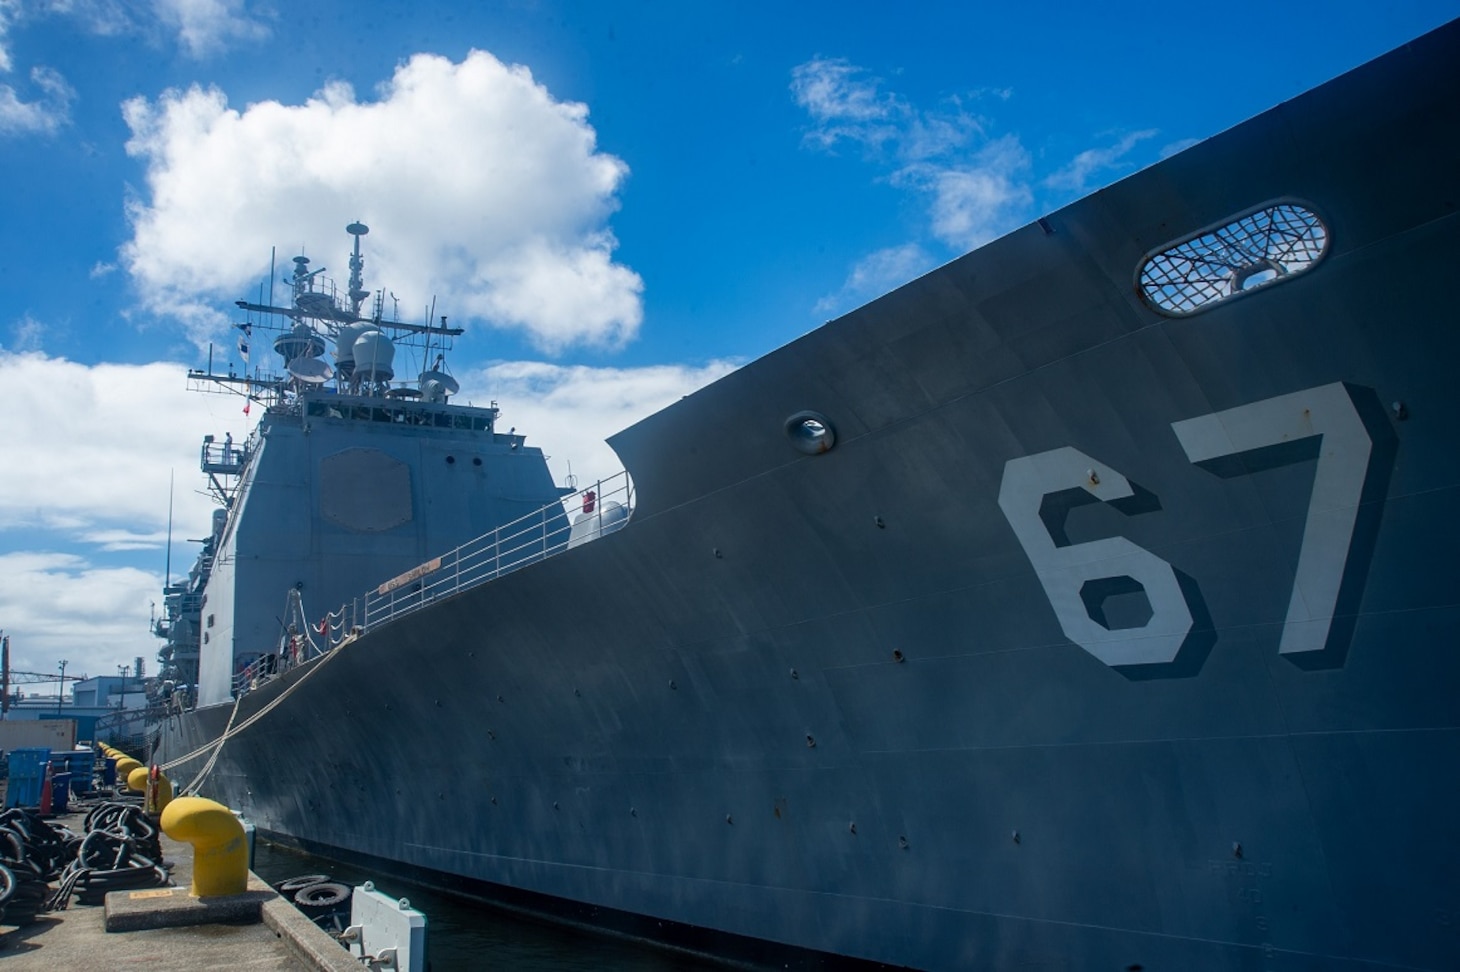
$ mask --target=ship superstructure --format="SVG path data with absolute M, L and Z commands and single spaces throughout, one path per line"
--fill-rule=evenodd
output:
M 158 632 L 169 639 L 162 658 L 173 667 L 165 675 L 184 687 L 192 683 L 190 664 L 195 658 L 198 705 L 231 702 L 245 673 L 254 674 L 262 661 L 270 673 L 301 658 L 301 643 L 328 641 L 329 630 L 311 631 L 314 625 L 363 592 L 473 537 L 553 503 L 562 492 L 553 484 L 540 449 L 525 445 L 524 436 L 496 431 L 497 408 L 456 404 L 457 382 L 446 369 L 445 357 L 460 329 L 441 321 L 414 325 L 384 315 L 384 291 L 373 295 L 364 287 L 361 239 L 369 229 L 358 221 L 347 228 L 354 240 L 348 288 L 341 294 L 305 256 L 294 257 L 287 304 L 238 301 L 248 319 L 237 325 L 244 372 L 190 371 L 190 387 L 239 393 L 264 412 L 245 442 L 205 437 L 200 465 L 221 508 L 187 581 L 168 586 Z M 247 363 L 261 357 L 280 364 L 279 372 Z

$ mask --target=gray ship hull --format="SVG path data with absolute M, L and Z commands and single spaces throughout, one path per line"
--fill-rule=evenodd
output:
M 243 698 L 237 720 L 288 698 L 225 746 L 203 789 L 273 832 L 339 854 L 360 855 L 591 909 L 857 959 L 923 968 L 1444 969 L 1460 961 L 1460 717 L 1457 327 L 1452 282 L 1460 265 L 1460 29 L 1453 25 L 987 246 L 754 363 L 614 438 L 639 500 L 627 528 L 394 621 Z M 1310 203 L 1328 226 L 1328 252 L 1311 271 L 1187 317 L 1157 314 L 1132 283 L 1147 254 L 1270 200 Z M 166 759 L 218 737 L 232 705 L 171 718 L 161 735 Z M 784 428 L 803 409 L 826 417 L 837 441 L 824 455 L 798 453 Z M 185 783 L 202 758 L 172 773 Z

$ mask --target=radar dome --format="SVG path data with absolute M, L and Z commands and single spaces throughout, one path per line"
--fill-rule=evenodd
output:
M 376 329 L 370 329 L 360 334 L 353 344 L 354 374 L 364 380 L 382 382 L 391 380 L 394 375 L 392 368 L 394 353 L 394 345 L 384 333 Z
M 373 329 L 368 323 L 358 322 L 339 327 L 336 339 L 336 354 L 337 368 L 340 374 L 347 378 L 353 374 L 355 366 L 354 349 L 354 344 L 361 334 Z

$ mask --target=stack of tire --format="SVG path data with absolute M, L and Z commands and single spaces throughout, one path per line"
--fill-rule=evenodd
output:
M 273 885 L 279 893 L 293 902 L 296 907 L 322 928 L 337 934 L 347 927 L 351 907 L 352 889 L 346 885 L 330 881 L 329 876 L 324 874 L 313 874 L 296 877 Z
M 19 926 L 32 923 L 38 914 L 47 910 L 51 892 L 49 882 L 58 877 L 77 851 L 82 839 L 64 827 L 49 825 L 33 810 L 13 808 L 0 813 L 0 923 Z

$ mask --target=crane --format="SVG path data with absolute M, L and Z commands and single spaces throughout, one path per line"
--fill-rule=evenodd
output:
M 88 675 L 65 675 L 66 661 L 60 662 L 60 674 L 14 671 L 10 670 L 10 637 L 0 632 L 0 718 L 8 712 L 11 700 L 11 684 L 30 684 L 55 682 L 58 686 L 58 697 L 64 697 L 66 681 L 77 682 L 87 679 Z

